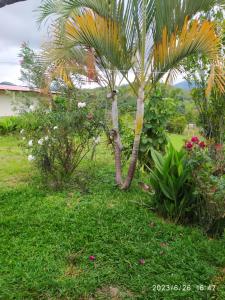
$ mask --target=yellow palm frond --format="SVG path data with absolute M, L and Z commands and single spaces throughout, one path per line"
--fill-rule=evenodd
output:
M 219 51 L 219 39 L 216 34 L 214 28 L 214 23 L 207 21 L 203 21 L 201 24 L 197 19 L 190 23 L 186 17 L 181 33 L 175 32 L 168 36 L 166 27 L 164 28 L 161 42 L 157 44 L 154 49 L 154 59 L 153 64 L 156 74 L 154 77 L 154 81 L 158 81 L 162 76 L 162 72 L 166 72 L 178 66 L 183 58 L 196 53 L 201 53 L 205 55 L 212 61 L 216 61 L 218 57 Z
M 220 93 L 225 93 L 225 68 L 224 64 L 220 61 L 221 62 L 216 62 L 216 63 L 211 65 L 211 70 L 206 91 L 206 95 L 209 96 L 211 93 L 213 87 L 216 87 L 218 91 L 222 92 Z
M 93 48 L 97 52 L 97 56 L 101 58 L 101 60 L 109 62 L 109 56 L 112 65 L 119 68 L 123 66 L 127 59 L 125 43 L 125 38 L 124 40 L 120 33 L 120 28 L 118 24 L 114 21 L 95 14 L 92 11 L 88 10 L 80 16 L 72 13 L 68 19 L 65 25 L 65 35 L 72 43 L 77 44 L 83 45 L 88 47 L 88 49 Z
M 93 59 L 90 55 L 90 50 L 86 50 L 79 46 L 77 47 L 72 47 L 69 43 L 64 40 L 63 41 L 56 39 L 50 43 L 46 44 L 44 48 L 43 55 L 43 59 L 47 62 L 50 67 L 47 75 L 52 78 L 56 77 L 62 79 L 69 87 L 73 87 L 73 83 L 72 76 L 75 74 L 87 77 L 90 73 L 91 69 L 93 73 Z M 95 71 L 91 79 L 94 80 L 98 80 L 98 75 L 96 71 Z

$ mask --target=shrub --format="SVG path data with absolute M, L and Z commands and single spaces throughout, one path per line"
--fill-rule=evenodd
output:
M 26 137 L 26 147 L 29 153 L 28 160 L 33 161 L 40 172 L 44 181 L 50 186 L 54 188 L 58 188 L 65 184 L 71 177 L 83 159 L 90 150 L 93 145 L 99 142 L 99 138 L 97 138 L 100 132 L 100 118 L 97 113 L 88 109 L 85 102 L 69 101 L 60 97 L 58 97 L 55 102 L 52 111 L 48 111 L 42 108 L 33 113 L 37 122 L 39 125 L 37 130 L 28 130 L 22 131 L 23 136 Z
M 167 130 L 172 133 L 182 134 L 184 131 L 187 124 L 187 121 L 185 117 L 183 116 L 176 116 L 172 118 L 171 118 L 167 124 Z

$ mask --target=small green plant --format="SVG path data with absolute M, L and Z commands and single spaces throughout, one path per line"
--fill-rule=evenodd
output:
M 173 146 L 170 143 L 167 148 L 166 154 L 164 156 L 159 152 L 153 149 L 151 151 L 151 155 L 154 162 L 155 167 L 151 170 L 150 175 L 150 181 L 155 193 L 154 192 L 153 199 L 153 204 L 157 211 L 162 215 L 175 221 L 176 222 L 185 221 L 188 216 L 194 208 L 193 193 L 193 188 L 191 184 L 190 177 L 190 167 L 186 163 L 186 154 L 184 149 L 179 151 L 175 150 Z

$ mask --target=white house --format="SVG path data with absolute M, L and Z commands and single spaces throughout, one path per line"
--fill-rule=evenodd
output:
M 7 116 L 13 116 L 18 114 L 18 112 L 16 109 L 16 105 L 14 105 L 20 101 L 20 99 L 25 99 L 25 98 L 29 99 L 29 101 L 36 104 L 41 95 L 40 90 L 36 89 L 36 90 L 31 89 L 27 87 L 11 85 L 1 85 L 0 83 L 0 117 Z

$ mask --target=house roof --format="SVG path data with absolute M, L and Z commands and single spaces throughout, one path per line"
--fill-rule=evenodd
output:
M 28 87 L 21 86 L 11 85 L 1 85 L 0 83 L 0 92 L 1 90 L 4 91 L 11 91 L 26 92 L 35 92 L 40 93 L 40 90 L 36 89 L 32 89 Z

